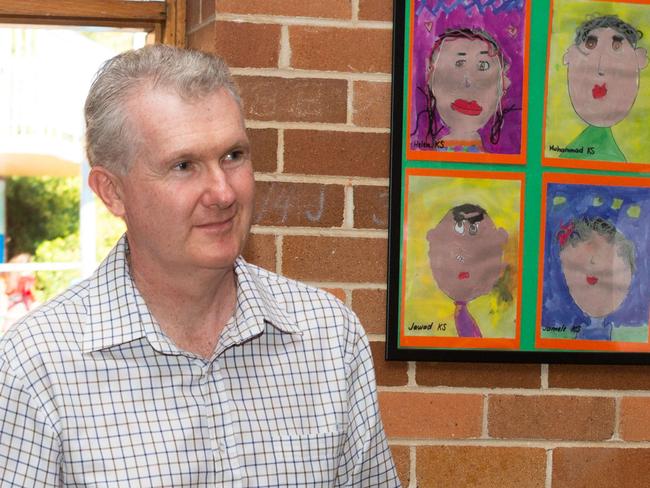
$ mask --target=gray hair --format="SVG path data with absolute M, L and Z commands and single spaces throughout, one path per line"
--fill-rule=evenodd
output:
M 611 28 L 623 36 L 629 43 L 632 47 L 636 48 L 637 42 L 643 37 L 643 33 L 628 23 L 622 20 L 616 15 L 603 15 L 605 16 L 590 17 L 576 28 L 575 44 L 578 45 L 585 41 L 592 30 L 599 28 Z
M 573 220 L 567 225 L 562 226 L 562 230 L 557 234 L 560 241 L 560 249 L 562 250 L 568 245 L 574 247 L 579 243 L 585 241 L 595 232 L 605 238 L 608 243 L 613 244 L 617 247 L 617 254 L 629 263 L 631 271 L 635 272 L 635 247 L 632 241 L 627 238 L 617 229 L 613 223 L 600 217 L 591 218 L 585 217 L 581 217 Z M 564 234 L 565 238 L 560 238 L 560 234 Z
M 222 88 L 228 91 L 241 108 L 241 100 L 235 83 L 225 62 L 217 56 L 197 51 L 158 44 L 124 52 L 105 62 L 96 74 L 85 103 L 86 153 L 91 166 L 99 165 L 121 174 L 127 173 L 137 145 L 137 132 L 130 125 L 127 102 L 144 88 L 154 89 L 159 88 L 174 90 L 183 99 L 194 100 L 210 94 Z

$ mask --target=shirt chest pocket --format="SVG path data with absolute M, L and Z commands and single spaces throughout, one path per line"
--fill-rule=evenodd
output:
M 270 486 L 303 487 L 322 487 L 333 486 L 338 470 L 344 437 L 341 432 L 325 432 L 320 433 L 293 435 L 274 435 L 257 446 L 263 450 L 255 452 L 257 458 L 261 453 L 265 459 L 261 461 L 269 467 L 268 475 L 275 479 L 270 481 Z

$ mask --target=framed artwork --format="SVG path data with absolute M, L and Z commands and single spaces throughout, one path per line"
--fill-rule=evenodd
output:
M 525 151 L 526 89 L 527 8 L 524 1 L 471 2 L 470 1 L 412 1 L 409 18 L 411 34 L 408 45 L 408 133 L 407 154 L 411 159 L 462 161 L 521 162 Z
M 650 70 L 648 66 L 648 47 L 647 34 L 650 27 L 650 4 L 643 2 L 552 0 L 552 5 L 549 37 L 543 154 L 544 164 L 551 166 L 621 170 L 647 171 L 650 167 L 650 140 L 647 136 L 647 126 L 650 121 Z M 561 119 L 561 124 L 553 123 Z
M 614 364 L 650 363 L 650 165 L 650 140 L 643 131 L 647 111 L 650 69 L 645 67 L 650 34 L 650 0 L 611 1 L 589 0 L 396 0 L 394 14 L 388 296 L 385 358 L 392 360 L 607 363 Z

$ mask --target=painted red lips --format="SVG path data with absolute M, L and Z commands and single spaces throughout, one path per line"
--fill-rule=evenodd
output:
M 592 97 L 595 99 L 600 99 L 604 98 L 607 94 L 607 88 L 605 83 L 601 84 L 603 85 L 594 85 L 592 89 Z
M 484 109 L 474 100 L 470 101 L 462 99 L 457 99 L 450 105 L 453 110 L 466 115 L 474 116 L 478 116 Z
M 470 275 L 470 273 L 465 271 L 464 272 L 460 272 L 458 275 L 458 279 L 460 280 L 464 280 L 469 279 Z
M 589 285 L 594 285 L 598 282 L 598 278 L 594 276 L 588 276 L 587 275 L 586 280 Z

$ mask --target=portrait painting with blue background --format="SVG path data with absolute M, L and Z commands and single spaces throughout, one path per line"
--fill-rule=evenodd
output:
M 627 342 L 647 342 L 650 293 L 649 281 L 648 254 L 650 223 L 650 189 L 641 187 L 580 184 L 549 183 L 547 187 L 546 220 L 544 240 L 544 257 L 543 292 L 541 316 L 541 336 L 548 338 L 576 338 L 576 330 L 588 326 L 594 320 L 577 305 L 571 294 L 562 266 L 560 254 L 573 225 L 578 220 L 593 221 L 600 218 L 614 226 L 634 248 L 634 262 L 631 281 L 627 293 L 620 306 L 604 317 L 604 324 L 611 329 L 611 340 Z

